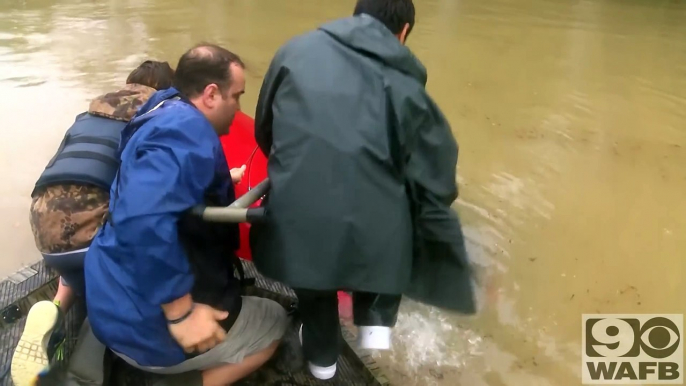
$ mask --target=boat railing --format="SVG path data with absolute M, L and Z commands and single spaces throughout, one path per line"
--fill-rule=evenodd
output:
M 231 205 L 224 207 L 217 207 L 200 205 L 193 208 L 192 212 L 206 221 L 213 222 L 222 222 L 239 223 L 244 222 L 253 223 L 261 221 L 265 218 L 265 208 L 248 208 L 253 204 L 264 196 L 269 189 L 269 179 L 267 178 L 256 186 L 237 199 Z

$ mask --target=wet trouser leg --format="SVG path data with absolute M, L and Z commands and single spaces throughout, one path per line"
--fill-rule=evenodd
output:
M 336 291 L 322 291 L 295 289 L 298 300 L 298 307 L 303 323 L 303 349 L 305 358 L 310 362 L 318 366 L 327 367 L 333 365 L 337 360 L 343 340 L 338 313 L 338 300 Z M 401 295 L 392 295 L 361 292 L 354 292 L 353 301 L 354 323 L 359 326 L 378 326 L 393 327 L 396 322 Z
M 327 367 L 336 363 L 343 340 L 338 315 L 338 300 L 336 291 L 323 291 L 295 289 L 298 300 L 298 308 L 303 324 L 302 335 L 304 356 L 311 363 L 318 366 Z
M 353 303 L 354 323 L 358 326 L 376 326 L 393 327 L 397 320 L 398 311 L 401 299 L 401 295 L 380 294 L 363 292 L 353 292 Z

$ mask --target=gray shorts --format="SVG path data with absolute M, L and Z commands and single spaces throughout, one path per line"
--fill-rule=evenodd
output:
M 122 359 L 135 367 L 145 371 L 160 374 L 177 374 L 195 370 L 203 370 L 230 363 L 240 363 L 246 357 L 266 349 L 276 340 L 281 339 L 285 332 L 287 325 L 287 319 L 286 312 L 282 306 L 272 300 L 256 297 L 244 296 L 241 311 L 238 317 L 228 333 L 224 341 L 205 353 L 170 367 L 150 367 L 140 366 L 130 358 L 117 353 Z

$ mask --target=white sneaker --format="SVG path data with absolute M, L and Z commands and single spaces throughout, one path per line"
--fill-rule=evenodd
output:
M 34 304 L 29 311 L 24 330 L 15 350 L 11 363 L 11 375 L 14 384 L 20 386 L 29 385 L 33 384 L 37 376 L 40 372 L 48 367 L 50 361 L 48 350 L 51 337 L 60 320 L 60 315 L 58 307 L 52 301 L 41 301 Z
M 358 344 L 361 349 L 389 350 L 391 345 L 391 328 L 382 326 L 358 326 Z
M 330 379 L 334 377 L 337 369 L 337 365 L 335 362 L 333 365 L 326 367 L 319 366 L 312 363 L 308 361 L 308 367 L 312 375 L 316 378 L 322 380 L 326 380 Z M 301 345 L 302 345 L 303 340 L 302 336 L 303 326 L 301 325 L 299 332 L 299 337 Z

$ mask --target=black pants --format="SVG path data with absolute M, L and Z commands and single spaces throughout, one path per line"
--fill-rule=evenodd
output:
M 298 299 L 298 307 L 303 324 L 303 349 L 305 358 L 310 362 L 316 365 L 325 367 L 333 365 L 337 361 L 341 348 L 344 343 L 338 316 L 338 300 L 336 291 L 319 291 L 299 289 L 294 289 Z M 357 326 L 380 326 L 393 327 L 396 322 L 401 295 L 389 295 L 360 292 L 353 292 L 353 307 L 354 321 Z

